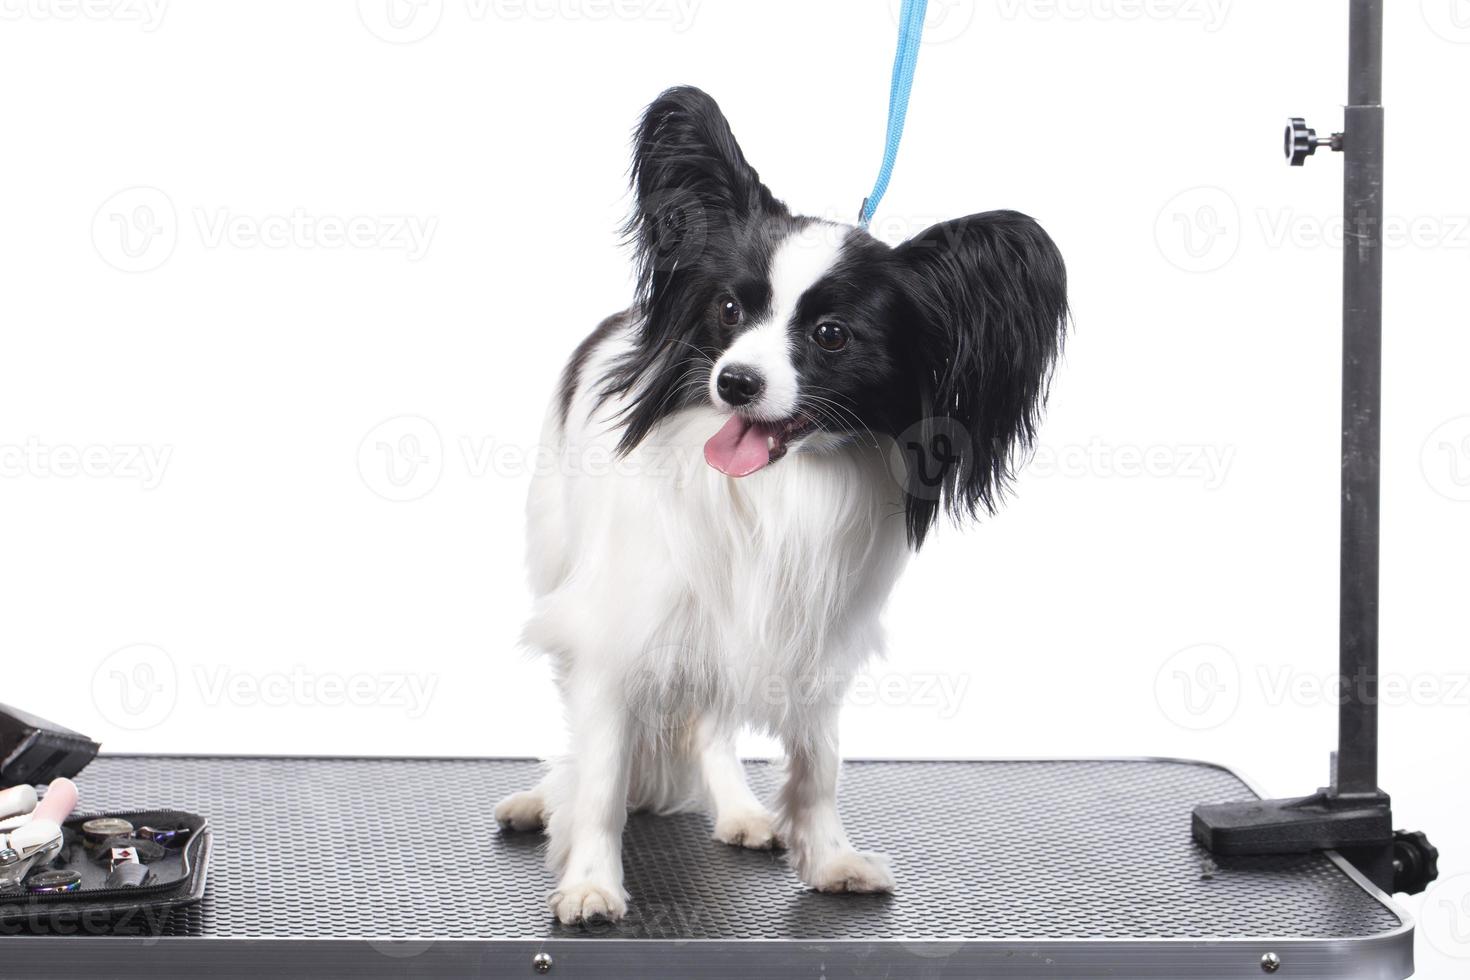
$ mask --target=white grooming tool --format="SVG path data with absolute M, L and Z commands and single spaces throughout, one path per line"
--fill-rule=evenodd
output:
M 51 820 L 36 820 L 7 837 L 0 835 L 0 889 L 18 887 L 34 865 L 48 861 L 60 851 L 63 845 L 63 838 L 60 826 Z
M 50 819 L 34 819 L 29 823 L 9 834 L 9 847 L 24 856 L 32 851 L 43 848 L 54 841 L 59 842 L 62 836 L 60 826 Z
M 38 798 L 34 788 L 28 785 L 23 785 L 0 791 L 0 820 L 5 820 L 18 816 L 29 815 L 36 806 Z
M 0 888 L 17 887 L 36 863 L 49 860 L 63 847 L 63 836 L 60 824 L 70 816 L 77 804 L 78 790 L 70 779 L 59 778 L 51 782 L 45 798 L 36 804 L 29 821 L 9 834 L 8 838 L 0 836 Z

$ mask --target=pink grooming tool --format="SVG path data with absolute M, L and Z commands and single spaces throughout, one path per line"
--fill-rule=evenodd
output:
M 58 824 L 65 822 L 76 808 L 79 797 L 78 788 L 72 780 L 60 776 L 51 782 L 45 795 L 35 807 L 32 813 L 33 820 L 50 820 Z
M 45 796 L 36 806 L 28 823 L 11 833 L 8 846 L 24 855 L 39 848 L 55 846 L 60 847 L 61 835 L 60 824 L 66 820 L 76 807 L 79 794 L 76 786 L 70 779 L 58 778 L 52 781 Z

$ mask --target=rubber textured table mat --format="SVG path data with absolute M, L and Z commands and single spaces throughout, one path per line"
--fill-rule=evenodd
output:
M 1096 938 L 1363 937 L 1395 930 L 1400 918 L 1323 855 L 1214 860 L 1191 841 L 1189 813 L 1195 803 L 1253 796 L 1233 773 L 1202 763 L 1141 761 L 847 762 L 840 803 L 856 846 L 889 854 L 899 886 L 893 896 L 822 895 L 805 890 L 779 854 L 740 850 L 710 840 L 711 824 L 704 815 L 631 816 L 624 842 L 632 910 L 622 925 L 596 929 L 594 935 L 674 939 Z M 89 809 L 172 806 L 208 815 L 216 831 L 209 890 L 203 904 L 173 916 L 167 934 L 218 937 L 541 937 L 587 933 L 555 924 L 544 902 L 554 883 L 543 865 L 542 837 L 500 833 L 489 814 L 500 797 L 533 784 L 541 767 L 525 760 L 320 759 L 102 756 L 78 780 Z M 750 764 L 756 793 L 769 800 L 779 777 L 778 766 Z

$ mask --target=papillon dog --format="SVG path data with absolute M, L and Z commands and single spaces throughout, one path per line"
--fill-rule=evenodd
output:
M 904 565 L 943 514 L 961 520 L 994 510 L 1034 432 L 1068 319 L 1064 264 L 1054 243 L 1032 218 L 1009 210 L 981 213 L 935 225 L 893 248 L 858 227 L 794 214 L 759 180 L 714 99 L 696 88 L 667 90 L 647 108 L 636 131 L 631 177 L 635 206 L 627 229 L 635 254 L 637 290 L 631 307 L 603 321 L 571 354 L 541 437 L 558 465 L 539 468 L 529 498 L 529 565 L 536 602 L 525 641 L 550 657 L 571 729 L 571 748 L 536 787 L 503 800 L 494 815 L 506 830 L 548 832 L 548 862 L 558 882 L 549 905 L 563 924 L 620 919 L 628 910 L 620 842 L 629 810 L 665 813 L 705 807 L 713 819 L 714 840 L 750 849 L 784 848 L 804 884 L 825 892 L 884 892 L 895 886 L 886 858 L 857 849 L 844 831 L 837 804 L 839 708 L 853 676 L 882 649 L 881 610 Z M 745 725 L 773 734 L 785 748 L 784 784 L 771 811 L 750 790 L 734 741 Z

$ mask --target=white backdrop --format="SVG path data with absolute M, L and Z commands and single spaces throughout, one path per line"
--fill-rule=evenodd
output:
M 628 135 L 642 106 L 669 84 L 697 83 L 719 98 L 754 165 L 793 209 L 850 221 L 879 164 L 897 3 L 700 0 L 365 0 L 353 3 L 0 0 L 0 112 L 6 147 L 0 194 L 0 575 L 6 659 L 0 698 L 100 736 L 114 751 L 549 754 L 563 739 L 546 667 L 516 647 L 524 612 L 522 509 L 542 410 L 566 354 L 600 317 L 627 303 L 630 279 L 614 230 L 624 211 Z M 1004 206 L 1036 214 L 1069 258 L 1077 320 L 1035 461 L 1003 514 L 966 533 L 941 532 L 911 568 L 888 612 L 892 652 L 845 714 L 845 752 L 853 756 L 1179 755 L 1234 763 L 1273 793 L 1303 793 L 1323 783 L 1335 724 L 1340 158 L 1324 153 L 1295 171 L 1281 161 L 1280 124 L 1295 113 L 1332 132 L 1345 91 L 1345 3 L 1212 0 L 935 0 L 897 175 L 874 231 L 895 241 L 937 219 Z M 1389 163 L 1383 539 L 1383 777 L 1402 825 L 1430 830 L 1446 854 L 1447 877 L 1470 871 L 1464 756 L 1470 713 L 1465 617 L 1470 541 L 1470 338 L 1463 290 L 1470 257 L 1463 94 L 1470 83 L 1470 6 L 1463 0 L 1404 0 L 1388 10 Z M 1470 955 L 1469 876 L 1422 899 L 1421 976 L 1447 976 Z

